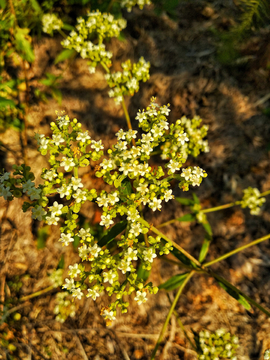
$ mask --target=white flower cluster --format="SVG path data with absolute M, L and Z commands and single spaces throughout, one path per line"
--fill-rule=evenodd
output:
M 107 51 L 103 42 L 105 38 L 118 37 L 122 29 L 126 27 L 126 19 L 115 19 L 112 14 L 102 13 L 98 11 L 88 13 L 88 19 L 78 18 L 77 20 L 76 31 L 73 30 L 69 35 L 62 43 L 63 47 L 76 50 L 82 58 L 90 60 L 88 64 L 90 73 L 94 73 L 96 66 L 100 63 L 104 63 L 108 68 L 111 64 L 112 52 Z M 94 34 L 98 39 L 98 44 L 95 44 L 93 38 Z
M 44 14 L 42 18 L 43 32 L 44 32 L 50 35 L 53 35 L 53 31 L 62 29 L 63 25 L 64 25 L 61 19 L 58 18 L 56 14 Z
M 131 11 L 134 6 L 138 5 L 141 10 L 145 5 L 150 5 L 151 3 L 151 1 L 149 0 L 121 0 L 121 7 L 126 7 L 129 12 Z
M 146 285 L 136 274 L 136 263 L 139 259 L 143 269 L 150 270 L 154 259 L 159 255 L 167 254 L 173 249 L 170 243 L 163 244 L 160 237 L 146 236 L 151 225 L 146 225 L 141 215 L 145 205 L 153 211 L 161 210 L 163 203 L 174 198 L 170 182 L 175 178 L 179 183 L 180 188 L 187 189 L 189 185 L 198 186 L 207 173 L 198 167 L 181 168 L 185 160 L 180 152 L 172 152 L 168 154 L 170 160 L 163 166 L 149 166 L 149 160 L 152 153 L 168 140 L 177 139 L 185 132 L 179 123 L 176 128 L 172 128 L 166 118 L 170 111 L 169 106 L 159 106 L 153 97 L 147 110 L 139 111 L 136 117 L 143 132 L 141 136 L 134 130 L 125 131 L 121 129 L 116 133 L 117 141 L 97 167 L 96 175 L 113 187 L 108 193 L 104 189 L 98 194 L 95 189 L 87 190 L 78 174 L 78 169 L 89 165 L 91 161 L 97 161 L 102 158 L 104 146 L 101 141 L 92 140 L 87 131 L 82 131 L 82 126 L 76 119 L 70 120 L 67 115 L 58 116 L 56 123 L 51 123 L 52 138 L 36 134 L 40 153 L 45 155 L 49 152 L 50 169 L 44 169 L 41 176 L 45 183 L 36 190 L 33 182 L 34 176 L 25 165 L 18 170 L 23 179 L 12 180 L 8 172 L 0 177 L 1 184 L 9 184 L 11 192 L 17 191 L 26 192 L 32 203 L 25 203 L 24 212 L 32 206 L 32 218 L 43 220 L 49 225 L 61 224 L 59 241 L 66 246 L 79 238 L 80 244 L 78 251 L 82 263 L 70 265 L 68 276 L 63 287 L 70 292 L 73 298 L 80 299 L 85 296 L 96 300 L 104 290 L 111 296 L 115 296 L 116 300 L 102 310 L 102 314 L 108 323 L 115 318 L 116 307 L 120 307 L 122 312 L 127 312 L 128 303 L 123 300 L 124 295 L 136 293 L 135 300 L 139 305 L 147 301 L 147 294 L 155 293 L 159 290 L 150 283 Z M 109 240 L 105 240 L 109 233 L 99 240 L 95 239 L 89 229 L 78 229 L 77 221 L 80 208 L 87 201 L 95 202 L 102 210 L 100 225 L 106 228 L 114 226 L 116 216 L 121 230 Z M 114 241 L 116 235 L 120 235 L 115 245 L 118 250 L 111 253 L 106 241 Z M 55 194 L 60 197 L 49 204 L 49 196 Z M 187 134 L 178 141 L 189 142 Z M 14 187 L 14 181 L 21 185 L 19 189 Z M 62 198 L 65 198 L 66 206 L 60 202 Z M 86 272 L 83 262 L 88 263 Z M 72 170 L 74 175 L 67 176 Z M 122 281 L 123 274 L 127 279 Z
M 63 282 L 63 269 L 59 269 L 55 270 L 51 273 L 49 277 L 51 282 L 52 282 L 53 287 L 57 288 L 58 286 L 62 286 Z
M 188 119 L 184 116 L 179 120 L 177 120 L 175 124 L 171 124 L 170 129 L 170 133 L 175 136 L 169 140 L 171 141 L 166 141 L 162 147 L 162 157 L 164 160 L 170 158 L 170 153 L 174 153 L 181 152 L 182 158 L 186 160 L 189 154 L 195 157 L 202 152 L 209 152 L 208 141 L 203 139 L 207 135 L 208 127 L 207 125 L 200 126 L 202 120 L 196 115 L 192 120 Z
M 116 103 L 119 104 L 123 101 L 123 96 L 127 95 L 131 96 L 139 90 L 139 82 L 142 81 L 144 82 L 148 80 L 150 76 L 149 73 L 150 63 L 145 61 L 143 57 L 141 57 L 138 63 L 131 64 L 131 61 L 129 60 L 121 64 L 123 71 L 119 71 L 114 73 L 109 73 L 105 75 L 105 79 L 107 80 L 108 84 L 112 89 L 108 93 L 110 97 L 113 97 Z
M 270 349 L 267 349 L 264 354 L 264 360 L 270 360 Z
M 199 360 L 217 360 L 226 359 L 237 360 L 237 356 L 235 356 L 235 352 L 239 345 L 238 344 L 239 340 L 236 336 L 232 336 L 229 332 L 227 332 L 223 329 L 219 329 L 214 333 L 210 333 L 207 331 L 201 331 L 199 334 L 199 341 L 202 354 L 197 356 Z
M 56 295 L 56 305 L 54 309 L 54 314 L 56 314 L 56 320 L 60 322 L 60 323 L 64 323 L 68 316 L 73 317 L 75 316 L 76 312 L 75 313 L 76 308 L 74 304 L 69 298 L 69 293 L 67 292 L 58 292 Z
M 241 207 L 244 208 L 248 207 L 250 209 L 250 213 L 253 215 L 258 215 L 260 212 L 260 208 L 266 200 L 263 196 L 262 198 L 261 195 L 258 189 L 256 188 L 249 187 L 249 188 L 243 190 L 244 194 L 244 195 L 241 202 Z

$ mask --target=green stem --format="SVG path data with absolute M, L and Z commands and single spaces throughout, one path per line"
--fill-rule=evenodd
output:
M 100 62 L 100 63 L 104 69 L 107 73 L 110 73 L 110 71 L 106 64 L 104 62 Z
M 177 219 L 173 219 L 171 220 L 170 220 L 161 224 L 156 227 L 159 228 L 160 228 L 168 225 L 177 221 Z
M 150 228 L 150 230 L 158 235 L 165 240 L 170 243 L 178 250 L 182 253 L 195 264 L 200 268 L 202 268 L 202 267 L 201 263 L 186 251 L 179 245 L 170 239 L 156 228 L 152 225 L 151 225 L 145 220 L 141 218 L 138 221 L 142 224 L 149 228 Z
M 20 302 L 23 302 L 35 297 L 39 296 L 52 290 L 56 287 L 53 286 L 50 286 L 44 289 L 31 294 L 20 298 Z
M 262 197 L 266 196 L 270 194 L 270 190 L 267 191 L 260 194 L 260 197 Z
M 241 201 L 237 201 L 235 202 L 226 204 L 211 208 L 207 209 L 200 210 L 200 212 L 205 213 L 213 212 L 221 210 L 232 207 L 236 205 L 240 205 L 241 203 Z
M 175 307 L 184 288 L 193 275 L 194 275 L 195 271 L 191 271 L 179 288 L 176 296 L 172 304 L 166 319 L 161 330 L 160 334 L 154 349 L 151 356 L 151 360 L 153 360 L 155 357 L 157 351 L 160 344 L 163 339 L 165 332 L 171 317 L 174 311 Z
M 62 36 L 65 40 L 67 37 L 67 35 L 61 30 L 63 29 L 58 29 L 58 31 Z
M 176 317 L 179 327 L 181 328 L 185 335 L 192 348 L 197 352 L 196 346 L 193 343 L 186 331 L 184 326 L 181 321 L 179 315 L 178 317 L 178 313 L 174 310 L 174 314 Z
M 78 167 L 74 167 L 74 176 L 77 180 L 78 176 Z
M 220 257 L 209 262 L 204 264 L 204 267 L 207 267 L 212 265 L 233 255 L 245 249 L 255 245 L 264 241 L 270 238 L 270 234 L 267 235 L 252 242 L 248 244 L 242 246 L 228 253 L 223 255 Z
M 130 119 L 129 114 L 126 107 L 124 97 L 122 101 L 122 106 L 125 116 L 127 125 L 129 130 L 133 130 L 132 127 Z M 135 140 L 133 137 L 132 139 L 132 143 L 135 148 L 136 146 Z

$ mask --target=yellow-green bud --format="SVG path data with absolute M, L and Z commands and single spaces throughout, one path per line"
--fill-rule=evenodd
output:
M 73 120 L 74 125 L 75 124 L 79 121 L 75 118 Z

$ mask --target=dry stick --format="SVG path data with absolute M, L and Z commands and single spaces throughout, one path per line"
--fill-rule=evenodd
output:
M 176 296 L 175 297 L 168 314 L 166 319 L 161 330 L 158 340 L 154 349 L 151 356 L 151 360 L 153 360 L 154 359 L 159 346 L 163 338 L 170 319 L 173 312 L 181 294 L 185 286 L 191 278 L 195 273 L 195 271 L 191 271 L 179 288 L 179 289 Z
M 0 314 L 3 313 L 4 309 L 5 294 L 4 289 L 5 289 L 5 285 L 6 275 L 4 274 L 3 273 L 1 281 L 0 294 Z
M 88 358 L 83 347 L 81 342 L 77 334 L 76 333 L 75 331 L 74 333 L 76 340 L 78 346 L 81 352 L 82 356 L 84 360 L 88 360 Z
M 172 343 L 174 339 L 176 330 L 176 325 L 175 318 L 173 315 L 171 318 L 171 325 L 170 334 L 169 338 L 164 347 L 161 355 L 160 360 L 167 359 L 167 354 L 168 350 L 172 345 Z
M 71 333 L 88 332 L 92 330 L 97 331 L 105 331 L 109 333 L 113 334 L 123 355 L 125 360 L 130 360 L 130 359 L 126 351 L 122 346 L 115 332 L 111 329 L 105 328 L 100 328 L 92 327 L 90 328 L 82 329 L 64 330 L 48 330 L 51 332 L 58 332 Z M 42 330 L 44 329 L 39 329 L 40 332 L 46 332 Z

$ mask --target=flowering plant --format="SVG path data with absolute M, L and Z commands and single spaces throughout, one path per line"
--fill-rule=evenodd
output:
M 129 59 L 121 64 L 122 71 L 111 72 L 113 54 L 106 47 L 105 40 L 119 35 L 126 25 L 126 21 L 111 14 L 95 11 L 88 14 L 86 18 L 79 18 L 76 27 L 62 42 L 63 47 L 76 52 L 88 62 L 89 72 L 94 73 L 99 65 L 106 71 L 105 78 L 110 89 L 108 94 L 117 104 L 121 104 L 127 121 L 127 130 L 121 129 L 117 132 L 114 145 L 107 149 L 100 139 L 94 140 L 78 121 L 62 113 L 51 125 L 52 137 L 36 134 L 39 152 L 48 158 L 50 166 L 42 171 L 42 182 L 36 187 L 31 167 L 24 165 L 13 165 L 14 173 L 4 172 L 0 177 L 0 195 L 6 200 L 28 196 L 28 200 L 23 205 L 23 211 L 32 210 L 32 218 L 55 226 L 60 225 L 59 240 L 64 247 L 79 240 L 78 253 L 81 261 L 68 266 L 68 277 L 62 282 L 63 271 L 57 270 L 51 277 L 54 287 L 61 285 L 65 291 L 58 294 L 55 312 L 59 321 L 63 322 L 69 316 L 75 316 L 75 308 L 70 300 L 89 296 L 94 301 L 105 292 L 112 298 L 100 311 L 108 326 L 116 317 L 118 308 L 124 314 L 130 304 L 123 297 L 131 294 L 139 305 L 146 302 L 149 294 L 154 294 L 160 289 L 170 290 L 179 289 L 152 355 L 154 357 L 177 301 L 186 284 L 196 272 L 214 277 L 224 289 L 248 310 L 252 304 L 270 316 L 269 312 L 220 276 L 209 270 L 209 266 L 270 237 L 266 236 L 209 262 L 204 262 L 212 239 L 212 232 L 206 213 L 237 205 L 251 209 L 251 214 L 257 216 L 268 192 L 261 194 L 258 189 L 246 188 L 242 200 L 210 209 L 203 209 L 198 198 L 194 195 L 192 200 L 184 198 L 175 198 L 179 202 L 190 207 L 191 213 L 164 223 L 159 228 L 175 221 L 196 221 L 203 226 L 206 232 L 198 260 L 144 219 L 146 207 L 154 212 L 161 211 L 163 203 L 174 199 L 173 191 L 176 183 L 182 191 L 188 191 L 192 187 L 199 186 L 207 174 L 201 167 L 185 165 L 189 155 L 196 157 L 202 152 L 209 152 L 209 147 L 206 138 L 208 127 L 201 124 L 202 120 L 196 116 L 192 119 L 182 118 L 173 123 L 169 122 L 170 105 L 160 105 L 156 99 L 152 98 L 148 107 L 139 111 L 135 117 L 139 130 L 134 130 L 125 104 L 125 96 L 131 96 L 139 90 L 140 82 L 148 81 L 150 65 L 143 57 L 133 65 Z M 211 335 L 207 332 L 200 332 L 199 346 L 192 344 L 198 353 L 199 359 L 236 358 L 235 353 L 237 338 L 222 330 Z M 177 258 L 179 267 L 184 267 L 187 271 L 169 279 L 158 287 L 139 276 L 139 269 L 150 271 L 155 258 L 171 253 Z M 79 215 L 82 205 L 90 201 L 103 210 L 99 224 L 105 229 L 102 238 L 94 237 L 90 229 L 79 226 Z M 102 179 L 107 190 L 86 187 L 81 176 L 81 168 L 95 168 L 95 176 Z M 52 15 L 43 18 L 43 30 L 52 35 L 54 30 L 61 30 L 62 22 Z M 142 6 L 150 1 L 133 1 L 122 0 L 121 4 L 129 9 L 136 4 Z M 154 167 L 152 159 L 153 154 L 159 155 L 158 165 Z

